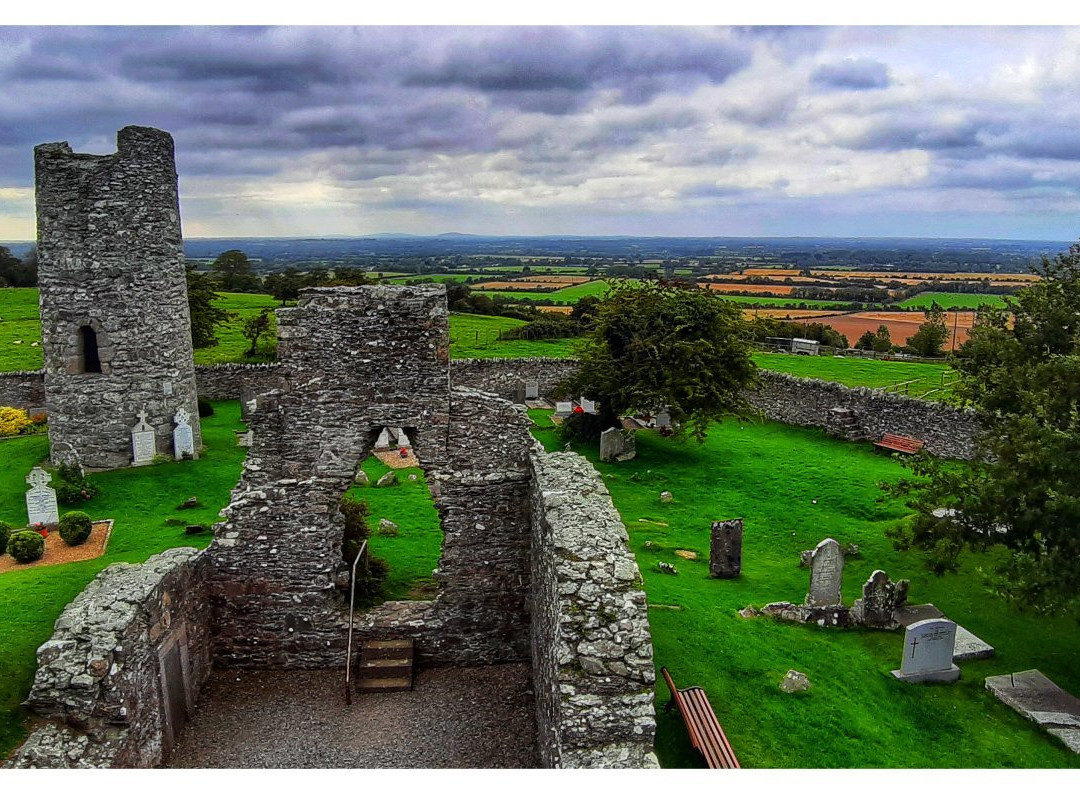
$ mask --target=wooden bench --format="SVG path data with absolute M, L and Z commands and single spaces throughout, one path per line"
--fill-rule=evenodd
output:
M 702 755 L 709 768 L 737 769 L 741 767 L 702 687 L 692 686 L 681 690 L 676 688 L 669 673 L 666 668 L 661 667 L 661 672 L 673 696 L 665 708 L 669 711 L 676 704 L 685 724 L 692 744 Z
M 917 439 L 889 433 L 885 433 L 880 441 L 874 443 L 874 447 L 907 454 L 915 454 L 922 450 L 925 446 L 925 442 Z

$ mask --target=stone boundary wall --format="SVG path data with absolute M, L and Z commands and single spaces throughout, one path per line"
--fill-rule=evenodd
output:
M 451 361 L 451 378 L 453 385 L 494 393 L 505 399 L 513 400 L 519 383 L 523 380 L 538 380 L 540 395 L 549 395 L 558 383 L 575 372 L 580 362 L 572 358 L 526 357 L 508 359 L 455 359 Z
M 942 403 L 896 395 L 869 388 L 853 388 L 832 382 L 761 370 L 762 389 L 751 394 L 751 401 L 767 418 L 793 425 L 827 428 L 829 412 L 833 407 L 844 407 L 852 410 L 863 439 L 877 441 L 885 433 L 905 435 L 926 441 L 926 451 L 943 458 L 970 459 L 974 456 L 974 436 L 982 429 L 977 414 L 969 409 L 958 409 Z
M 251 364 L 225 363 L 212 365 L 196 365 L 195 370 L 199 396 L 212 401 L 241 399 L 248 393 L 258 394 L 282 387 L 283 379 L 280 367 L 276 364 Z
M 45 399 L 44 370 L 31 371 L 22 371 L 0 372 L 0 406 L 7 406 L 27 410 L 30 414 L 44 412 L 46 403 Z
M 652 747 L 656 728 L 654 701 L 655 672 L 646 601 L 638 566 L 628 546 L 628 534 L 597 471 L 582 457 L 574 453 L 535 452 L 529 457 L 533 474 L 530 497 L 533 511 L 532 636 L 533 669 L 541 759 L 546 767 L 579 768 L 638 768 L 659 766 Z
M 37 650 L 38 669 L 26 705 L 50 722 L 32 733 L 8 765 L 17 768 L 58 768 L 91 767 L 143 768 L 161 765 L 180 726 L 173 726 L 167 701 L 170 689 L 186 711 L 177 718 L 185 721 L 210 670 L 209 610 L 204 585 L 206 555 L 193 548 L 174 548 L 152 557 L 142 564 L 116 563 L 103 570 L 64 610 L 56 622 L 52 637 Z M 165 662 L 166 655 L 179 663 L 174 667 Z
M 958 409 L 946 404 L 810 378 L 804 378 L 761 369 L 762 388 L 749 394 L 750 402 L 768 419 L 794 425 L 830 429 L 829 412 L 834 406 L 851 409 L 858 424 L 858 439 L 878 441 L 885 432 L 913 437 L 926 441 L 926 451 L 943 458 L 971 459 L 974 454 L 973 437 L 982 429 L 977 414 L 969 409 Z M 555 385 L 573 373 L 579 364 L 577 359 L 538 358 L 454 360 L 450 366 L 455 385 L 468 385 L 497 393 L 507 399 L 513 399 L 518 382 L 523 379 L 539 379 L 541 395 L 549 395 Z

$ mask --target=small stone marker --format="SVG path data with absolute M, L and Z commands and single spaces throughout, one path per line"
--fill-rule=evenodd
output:
M 563 417 L 569 417 L 573 411 L 573 403 L 570 401 L 557 401 L 555 415 Z
M 383 518 L 379 520 L 378 527 L 378 532 L 380 535 L 395 536 L 399 534 L 399 525 L 388 519 Z
M 839 543 L 830 537 L 819 543 L 815 549 L 810 564 L 810 588 L 805 600 L 805 606 L 825 606 L 840 605 L 842 601 L 842 579 L 844 560 Z
M 741 553 L 743 533 L 743 518 L 738 518 L 733 520 L 713 522 L 711 526 L 710 549 L 710 558 L 709 567 L 711 576 L 725 579 L 738 577 L 741 572 Z
M 934 618 L 909 625 L 905 632 L 903 657 L 900 669 L 891 671 L 893 675 L 900 680 L 912 683 L 918 683 L 930 681 L 945 682 L 956 681 L 960 676 L 960 670 L 952 661 L 956 632 L 956 623 L 946 619 Z
M 786 674 L 779 687 L 783 692 L 788 693 L 800 692 L 809 689 L 811 685 L 807 676 L 800 672 L 793 669 L 789 669 Z
M 139 421 L 131 431 L 132 439 L 133 461 L 134 466 L 146 465 L 152 463 L 156 453 L 156 437 L 154 429 L 147 422 L 147 412 L 144 408 L 138 415 Z
M 48 485 L 53 476 L 39 467 L 34 467 L 26 478 L 26 482 L 32 487 L 26 493 L 25 497 L 28 516 L 28 525 L 42 524 L 46 526 L 52 526 L 57 524 L 59 520 L 57 499 L 55 490 Z
M 190 413 L 182 407 L 177 410 L 174 416 L 175 427 L 173 431 L 174 457 L 178 460 L 188 456 L 193 459 L 197 457 L 194 442 L 193 433 L 190 423 Z
M 241 431 L 237 430 L 235 433 L 237 445 L 243 447 L 249 447 L 252 445 L 253 435 L 253 430 Z
M 579 399 L 579 404 L 585 413 L 592 414 L 597 414 L 596 402 L 588 399 L 583 396 Z
M 397 477 L 395 472 L 391 470 L 382 475 L 376 483 L 376 487 L 388 487 L 397 484 Z
M 663 503 L 670 503 L 673 499 L 673 494 L 669 491 L 662 491 L 660 495 L 660 501 Z
M 636 456 L 636 438 L 633 432 L 614 427 L 602 432 L 600 438 L 600 460 L 605 461 L 616 461 L 620 462 L 631 460 Z
M 524 380 L 524 399 L 529 400 L 534 400 L 539 399 L 539 380 Z

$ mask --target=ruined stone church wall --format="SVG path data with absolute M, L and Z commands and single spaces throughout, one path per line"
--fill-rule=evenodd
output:
M 36 371 L 16 371 L 0 373 L 0 406 L 5 406 L 17 408 L 33 413 L 45 411 L 46 401 L 45 397 L 44 374 L 40 369 Z
M 597 471 L 577 453 L 536 453 L 531 456 L 533 529 L 532 646 L 540 752 L 545 767 L 657 767 L 653 746 L 655 729 L 653 652 L 643 583 L 621 519 Z
M 101 571 L 65 609 L 55 623 L 53 636 L 37 650 L 38 667 L 27 704 L 36 714 L 50 721 L 32 734 L 11 760 L 12 767 L 150 767 L 160 764 L 171 747 L 173 729 L 168 722 L 162 653 L 174 644 L 183 668 L 182 679 L 173 682 L 186 688 L 183 699 L 190 710 L 211 668 L 209 614 L 204 581 L 207 565 L 206 555 L 191 548 L 175 548 L 154 556 L 142 564 L 116 563 Z
M 100 156 L 74 153 L 67 143 L 45 143 L 35 148 L 39 281 L 47 411 L 52 459 L 55 463 L 74 453 L 86 466 L 109 468 L 127 466 L 132 458 L 130 431 L 144 407 L 156 432 L 158 452 L 172 453 L 173 414 L 182 406 L 188 410 L 197 449 L 201 441 L 192 350 L 173 143 L 170 134 L 147 127 L 126 127 L 118 133 L 116 154 Z M 96 345 L 101 372 L 91 372 L 93 356 L 85 351 Z
M 456 359 L 451 362 L 451 375 L 454 385 L 461 386 L 494 393 L 505 399 L 513 400 L 522 380 L 538 380 L 540 395 L 550 395 L 560 382 L 576 372 L 580 363 L 576 359 L 541 357 L 521 357 L 523 358 Z

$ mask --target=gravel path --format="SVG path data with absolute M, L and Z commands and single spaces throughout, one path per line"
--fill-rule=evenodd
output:
M 502 768 L 539 766 L 530 667 L 522 664 L 473 668 L 435 668 L 418 671 L 413 691 L 381 694 L 354 694 L 352 707 L 345 706 L 342 671 L 268 671 L 216 670 L 201 692 L 198 708 L 183 732 L 167 766 L 177 768 Z

